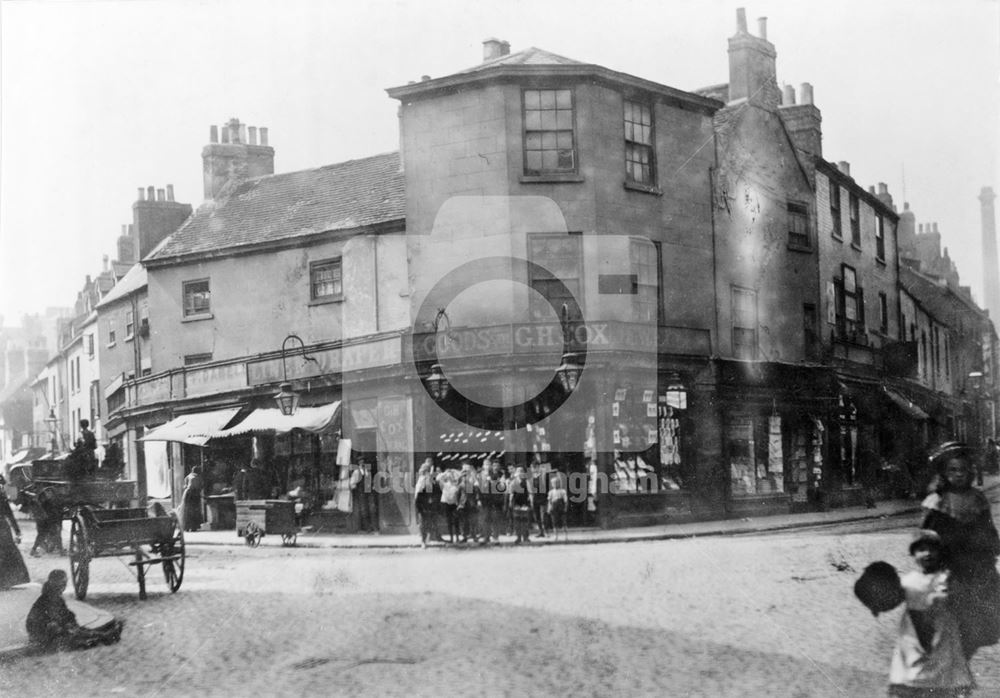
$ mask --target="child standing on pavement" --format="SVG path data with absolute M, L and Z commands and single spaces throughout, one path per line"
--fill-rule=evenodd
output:
M 888 695 L 908 698 L 933 697 L 965 698 L 971 695 L 973 680 L 967 661 L 963 652 L 957 619 L 949 595 L 949 574 L 945 562 L 945 552 L 939 534 L 929 530 L 920 530 L 909 547 L 918 569 L 903 575 L 900 581 L 905 597 L 905 606 L 891 662 Z

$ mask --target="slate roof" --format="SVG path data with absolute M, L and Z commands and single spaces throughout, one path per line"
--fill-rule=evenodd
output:
M 148 282 L 146 269 L 141 264 L 137 263 L 132 265 L 128 271 L 101 300 L 96 307 L 99 309 L 124 297 L 133 292 L 146 286 Z
M 393 152 L 312 169 L 260 177 L 244 181 L 224 191 L 222 199 L 205 203 L 174 233 L 163 241 L 143 259 L 144 265 L 178 257 L 230 250 L 301 237 L 328 231 L 346 230 L 405 219 L 405 191 L 398 153 Z
M 584 63 L 534 47 L 530 47 L 521 51 L 492 59 L 453 74 L 467 74 L 489 69 L 500 66 L 525 65 L 585 65 Z

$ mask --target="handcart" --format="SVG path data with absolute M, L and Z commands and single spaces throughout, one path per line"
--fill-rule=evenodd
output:
M 248 546 L 257 547 L 262 537 L 267 534 L 280 535 L 283 546 L 295 546 L 299 529 L 296 519 L 295 502 L 287 500 L 237 500 L 236 505 L 236 524 L 238 537 L 243 537 Z

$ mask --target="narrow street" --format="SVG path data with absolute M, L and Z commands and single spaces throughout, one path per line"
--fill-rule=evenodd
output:
M 906 569 L 906 547 L 917 516 L 766 535 L 599 545 L 460 550 L 361 551 L 191 546 L 183 588 L 171 597 L 158 575 L 150 578 L 150 599 L 140 603 L 130 569 L 119 558 L 94 561 L 89 602 L 127 619 L 122 644 L 72 654 L 22 659 L 2 665 L 0 694 L 25 696 L 132 695 L 143 696 L 230 695 L 409 695 L 476 694 L 497 695 L 852 696 L 882 696 L 899 610 L 875 619 L 853 596 L 852 584 L 865 565 L 880 558 Z M 982 695 L 1000 695 L 1000 650 L 992 647 L 976 656 L 973 667 Z M 57 559 L 28 559 L 33 578 L 42 577 Z

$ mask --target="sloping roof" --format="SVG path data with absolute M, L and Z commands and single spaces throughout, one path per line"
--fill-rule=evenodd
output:
M 216 252 L 295 238 L 328 231 L 346 230 L 403 219 L 405 215 L 405 191 L 398 153 L 393 152 L 308 170 L 259 177 L 239 183 L 227 191 L 224 199 L 204 204 L 175 232 L 154 249 L 143 261 L 147 263 L 201 253 Z
M 499 66 L 522 65 L 585 65 L 582 62 L 546 51 L 535 47 L 531 47 L 517 52 L 489 60 L 467 69 L 459 71 L 453 74 L 465 74 L 477 72 Z
M 96 308 L 101 308 L 122 298 L 133 292 L 146 286 L 148 282 L 146 269 L 140 264 L 135 263 L 128 271 L 118 282 L 102 299 L 98 304 Z

